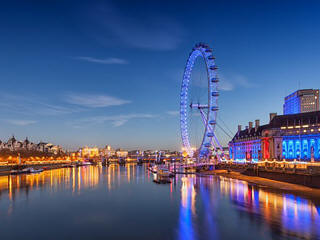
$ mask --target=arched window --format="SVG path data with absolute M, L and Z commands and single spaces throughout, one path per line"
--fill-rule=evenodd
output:
M 308 157 L 308 142 L 305 138 L 302 142 L 302 157 L 303 159 L 307 159 Z
M 301 145 L 300 140 L 296 140 L 295 147 L 296 158 L 299 159 L 301 158 Z
M 282 145 L 283 153 L 282 151 L 282 156 L 283 158 L 287 158 L 287 144 L 285 140 L 283 140 Z
M 292 159 L 293 157 L 294 159 L 294 145 L 293 140 L 289 140 L 288 147 L 288 158 Z

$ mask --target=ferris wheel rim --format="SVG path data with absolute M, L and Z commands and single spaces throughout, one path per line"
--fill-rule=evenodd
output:
M 200 146 L 197 146 L 199 153 L 201 159 L 202 155 L 208 155 L 209 150 L 212 145 L 212 139 L 214 135 L 214 132 L 217 115 L 218 107 L 218 98 L 219 94 L 218 89 L 217 68 L 214 59 L 215 59 L 212 53 L 212 49 L 207 45 L 203 43 L 198 43 L 192 50 L 188 57 L 183 76 L 180 95 L 180 124 L 181 134 L 183 146 L 185 150 L 189 156 L 193 156 L 194 152 L 190 143 L 188 124 L 188 110 L 187 112 L 188 104 L 188 92 L 190 88 L 190 80 L 191 74 L 195 61 L 198 57 L 202 57 L 205 63 L 207 75 L 208 85 L 208 102 L 207 106 L 208 110 L 206 116 L 204 127 L 205 127 L 204 134 Z M 209 130 L 209 125 L 210 127 L 210 133 Z

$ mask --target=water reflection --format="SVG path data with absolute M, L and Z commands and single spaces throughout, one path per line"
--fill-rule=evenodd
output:
M 61 205 L 69 200 L 67 211 L 69 215 L 66 220 L 70 228 L 74 227 L 78 231 L 77 236 L 85 234 L 76 224 L 72 225 L 74 215 L 81 215 L 76 222 L 80 219 L 88 227 L 96 227 L 106 239 L 127 239 L 127 236 L 122 238 L 117 236 L 122 232 L 105 231 L 106 228 L 121 227 L 124 221 L 127 225 L 128 236 L 144 236 L 144 232 L 154 233 L 159 227 L 159 223 L 165 230 L 152 238 L 157 239 L 280 239 L 320 239 L 320 206 L 318 202 L 290 194 L 283 193 L 249 184 L 243 181 L 221 177 L 197 177 L 196 175 L 176 176 L 169 185 L 159 185 L 152 183 L 153 175 L 146 170 L 147 166 L 139 166 L 132 164 L 121 166 L 114 164 L 107 167 L 97 166 L 89 166 L 74 168 L 57 169 L 36 174 L 9 176 L 0 176 L 0 223 L 9 225 L 24 216 L 33 216 L 44 197 L 48 203 L 53 196 L 55 199 L 48 205 L 43 205 L 42 212 L 52 209 L 50 216 L 54 219 L 61 219 Z M 30 229 L 35 225 L 31 217 L 30 224 L 25 227 Z M 148 226 L 147 230 L 143 228 L 138 231 L 136 226 Z M 4 215 L 11 217 L 11 221 L 6 221 Z M 24 213 L 24 209 L 30 211 L 30 215 Z M 90 225 L 90 220 L 94 221 L 94 225 Z
M 261 214 L 268 223 L 283 235 L 308 239 L 313 239 L 320 235 L 320 223 L 319 206 L 316 206 L 314 202 L 291 194 L 281 194 L 272 192 L 256 186 L 248 185 L 247 182 L 220 177 L 220 187 L 223 194 L 229 195 L 233 202 L 239 206 L 244 207 L 248 213 L 252 213 Z
M 109 165 L 106 169 L 105 175 L 107 176 L 107 187 L 109 191 L 110 191 L 120 186 L 122 182 L 121 180 L 123 176 L 126 180 L 126 183 L 129 183 L 133 181 L 138 182 L 140 174 L 141 169 L 136 167 L 138 166 L 137 165 L 133 163 L 129 163 L 131 164 L 126 164 L 125 166 L 121 166 L 117 164 L 113 164 Z
M 283 194 L 249 184 L 243 181 L 221 177 L 217 178 L 213 177 L 203 178 L 198 178 L 194 176 L 181 178 L 181 197 L 179 227 L 179 239 L 197 239 L 201 238 L 201 233 L 205 231 L 206 238 L 215 239 L 219 239 L 221 236 L 218 231 L 223 227 L 217 228 L 222 223 L 217 223 L 214 216 L 218 215 L 216 209 L 221 203 L 221 199 L 216 198 L 218 191 L 233 204 L 241 215 L 246 214 L 255 221 L 267 223 L 271 232 L 270 236 L 281 236 L 286 238 L 309 239 L 316 239 L 320 238 L 320 207 L 310 200 L 290 194 Z M 196 200 L 203 208 L 203 216 L 205 220 L 205 226 L 201 226 L 201 224 L 197 218 L 196 207 Z M 195 226 L 202 229 L 195 230 Z
M 189 240 L 195 239 L 195 235 L 193 223 L 193 218 L 195 218 L 196 212 L 195 204 L 196 198 L 196 193 L 194 183 L 195 178 L 191 178 L 183 177 L 181 179 L 182 184 L 181 189 L 181 202 L 180 206 L 179 225 L 179 239 L 184 240 Z
M 72 188 L 72 193 L 80 193 L 82 188 L 91 188 L 96 186 L 99 182 L 102 175 L 102 167 L 96 166 L 98 167 L 88 166 L 89 167 L 69 168 L 64 168 L 47 171 L 37 174 L 26 174 L 18 175 L 0 176 L 0 198 L 8 196 L 9 200 L 14 200 L 22 194 L 28 195 L 30 191 L 36 190 L 43 189 L 49 190 L 53 192 L 63 189 L 68 189 Z
M 16 196 L 22 193 L 27 194 L 31 191 L 41 188 L 48 189 L 52 191 L 56 191 L 62 188 L 67 189 L 72 188 L 72 193 L 81 193 L 81 190 L 94 187 L 99 184 L 101 179 L 106 177 L 107 187 L 111 191 L 114 187 L 119 187 L 121 182 L 120 180 L 122 175 L 125 175 L 128 183 L 134 180 L 139 181 L 138 174 L 139 176 L 139 171 L 143 171 L 145 169 L 136 169 L 136 164 L 127 164 L 124 168 L 116 164 L 113 164 L 106 168 L 99 166 L 91 166 L 72 168 L 64 168 L 47 171 L 37 174 L 26 174 L 18 175 L 0 176 L 0 198 L 7 193 L 10 200 L 14 200 Z M 120 168 L 126 169 L 120 173 Z

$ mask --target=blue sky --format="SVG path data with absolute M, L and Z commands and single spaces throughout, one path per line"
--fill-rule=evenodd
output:
M 179 149 L 181 145 L 178 114 L 180 84 L 185 63 L 191 49 L 198 42 L 205 42 L 213 47 L 221 79 L 221 91 L 219 116 L 232 132 L 236 132 L 237 126 L 259 118 L 263 124 L 267 122 L 269 112 L 282 113 L 283 97 L 299 88 L 319 88 L 320 64 L 320 20 L 319 16 L 320 4 L 316 1 L 92 1 L 0 1 L 0 139 L 5 140 L 12 134 L 21 139 L 28 135 L 33 141 L 49 141 L 73 150 L 81 145 L 100 146 L 110 144 L 115 147 L 153 149 Z M 222 132 L 217 132 L 224 146 L 229 139 Z

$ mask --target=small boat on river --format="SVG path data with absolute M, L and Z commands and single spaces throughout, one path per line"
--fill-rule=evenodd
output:
M 157 173 L 158 171 L 158 166 L 156 165 L 152 165 L 154 166 L 148 167 L 148 170 L 152 172 L 153 173 Z
M 148 168 L 150 172 L 151 171 L 153 173 L 155 173 L 163 175 L 168 175 L 168 177 L 174 177 L 175 174 L 173 172 L 169 171 L 169 169 L 165 167 L 160 167 L 156 165 L 154 165 Z
M 83 166 L 87 166 L 92 165 L 92 163 L 88 161 L 82 161 L 84 162 L 77 163 L 76 166 L 78 167 Z
M 158 169 L 157 173 L 156 174 L 155 179 L 153 180 L 155 183 L 162 184 L 171 183 L 170 178 L 170 172 L 166 169 L 161 168 L 163 169 Z
M 10 175 L 26 174 L 31 173 L 39 173 L 45 170 L 43 169 L 35 169 L 31 167 L 30 168 L 26 168 L 22 169 L 12 170 L 10 171 Z
M 44 171 L 44 169 L 40 169 L 42 168 L 38 169 L 30 168 L 29 172 L 30 170 L 30 173 L 39 173 Z
M 10 175 L 14 175 L 23 174 L 30 173 L 30 169 L 29 168 L 25 168 L 25 169 L 12 170 L 10 171 Z

